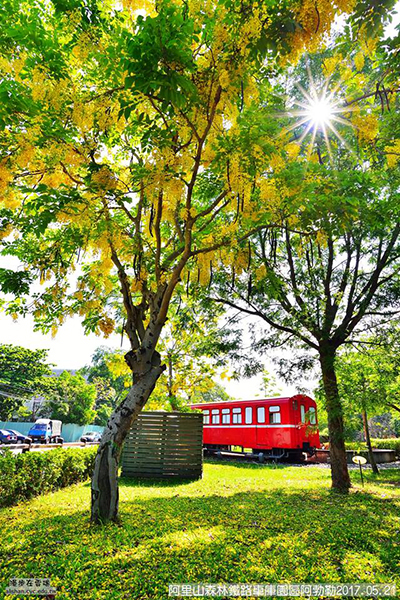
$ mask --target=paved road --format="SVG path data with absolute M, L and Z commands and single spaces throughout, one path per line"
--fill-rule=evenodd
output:
M 91 442 L 86 444 L 81 442 L 73 442 L 75 443 L 53 444 L 32 444 L 30 448 L 28 445 L 22 444 L 18 444 L 4 445 L 0 446 L 0 453 L 2 449 L 9 449 L 14 454 L 22 453 L 24 449 L 27 451 L 28 447 L 30 452 L 40 452 L 52 450 L 59 447 L 66 448 L 72 447 L 75 448 L 82 448 L 95 445 L 97 446 L 99 444 Z

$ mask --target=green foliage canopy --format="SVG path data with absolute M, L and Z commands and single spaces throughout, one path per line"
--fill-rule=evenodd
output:
M 95 407 L 96 395 L 96 385 L 87 383 L 82 375 L 78 373 L 74 375 L 67 371 L 63 371 L 59 377 L 52 378 L 51 392 L 49 392 L 49 397 L 40 410 L 41 416 L 57 419 L 69 423 L 74 423 L 81 425 L 92 423 L 96 415 Z
M 47 361 L 47 350 L 33 350 L 9 344 L 0 344 L 0 420 L 7 420 L 28 400 L 37 395 L 43 395 L 49 388 L 49 377 L 52 373 L 51 368 Z

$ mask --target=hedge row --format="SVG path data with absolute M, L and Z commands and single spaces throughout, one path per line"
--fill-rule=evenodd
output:
M 386 438 L 381 439 L 377 438 L 371 438 L 372 448 L 379 449 L 390 449 L 395 451 L 397 457 L 400 457 L 400 438 Z M 365 442 L 346 442 L 346 448 L 349 450 L 354 450 L 359 451 L 367 449 Z
M 97 447 L 91 447 L 83 449 L 70 448 L 66 449 L 59 448 L 43 452 L 30 452 L 18 454 L 13 454 L 7 450 L 0 457 L 0 506 L 10 506 L 22 500 L 27 499 L 85 480 L 90 477 L 93 471 L 94 463 Z

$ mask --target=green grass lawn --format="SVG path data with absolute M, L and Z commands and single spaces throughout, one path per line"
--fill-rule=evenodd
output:
M 11 577 L 48 577 L 59 590 L 57 600 L 168 598 L 168 584 L 175 582 L 290 583 L 317 582 L 397 582 L 400 590 L 400 470 L 385 470 L 375 479 L 369 471 L 365 488 L 361 488 L 358 473 L 352 471 L 353 489 L 347 498 L 330 492 L 330 470 L 318 467 L 302 468 L 212 461 L 205 464 L 203 480 L 187 483 L 151 483 L 120 480 L 120 501 L 122 525 L 90 526 L 88 520 L 90 493 L 89 483 L 78 484 L 1 511 L 0 598 L 4 598 L 4 589 Z

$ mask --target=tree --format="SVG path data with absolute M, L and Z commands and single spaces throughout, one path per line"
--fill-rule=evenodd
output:
M 100 346 L 95 351 L 91 358 L 91 364 L 81 369 L 82 374 L 86 377 L 89 383 L 95 383 L 101 381 L 106 385 L 107 382 L 115 392 L 115 396 L 112 403 L 115 405 L 126 391 L 127 383 L 122 375 L 115 375 L 111 367 L 112 359 L 115 355 L 124 355 L 123 351 L 119 349 L 112 349 L 105 346 Z
M 193 402 L 193 396 L 202 396 L 215 388 L 214 378 L 216 377 L 218 369 L 224 369 L 220 375 L 225 377 L 228 367 L 233 377 L 250 376 L 262 368 L 259 362 L 249 351 L 242 351 L 242 331 L 236 327 L 236 320 L 225 316 L 221 307 L 209 303 L 204 311 L 200 305 L 194 306 L 193 298 L 187 298 L 184 303 L 180 297 L 178 303 L 172 301 L 167 322 L 160 336 L 159 351 L 165 358 L 166 370 L 159 378 L 151 397 L 146 406 L 146 410 L 184 410 L 189 402 Z M 116 351 L 107 356 L 107 365 L 114 378 L 119 377 L 127 389 L 131 384 L 132 374 L 124 359 L 124 352 Z M 197 290 L 197 284 L 192 291 L 192 296 L 196 296 Z
M 343 403 L 350 405 L 352 410 L 359 410 L 362 416 L 365 439 L 368 449 L 370 463 L 374 473 L 378 474 L 379 471 L 373 454 L 369 428 L 367 411 L 372 399 L 370 386 L 367 384 L 371 382 L 369 375 L 365 369 L 365 357 L 347 354 L 340 357 L 340 362 L 336 361 L 336 368 L 338 375 L 339 390 Z
M 385 226 L 378 225 L 377 217 L 382 215 L 382 202 L 377 214 L 373 215 L 374 209 L 360 204 L 357 220 L 341 231 L 336 229 L 332 217 L 324 218 L 322 214 L 314 215 L 313 220 L 320 219 L 320 232 L 307 234 L 292 233 L 288 230 L 282 236 L 274 235 L 272 239 L 262 234 L 254 245 L 253 268 L 264 268 L 265 276 L 258 281 L 253 280 L 251 294 L 247 295 L 248 283 L 236 282 L 235 288 L 228 287 L 218 300 L 261 318 L 276 332 L 273 336 L 264 335 L 260 347 L 270 343 L 280 345 L 284 339 L 285 344 L 306 347 L 317 353 L 322 373 L 329 427 L 333 484 L 334 488 L 345 489 L 350 485 L 347 468 L 343 434 L 343 418 L 335 367 L 335 358 L 339 347 L 354 340 L 361 331 L 376 327 L 396 315 L 400 308 L 400 298 L 397 279 L 398 271 L 396 262 L 400 256 L 400 224 L 390 196 L 385 216 Z M 323 193 L 322 187 L 316 190 L 320 198 Z M 321 230 L 326 238 L 321 242 Z
M 52 378 L 52 391 L 48 392 L 49 398 L 43 405 L 40 410 L 40 415 L 48 418 L 57 419 L 69 423 L 74 423 L 80 425 L 88 424 L 92 422 L 96 414 L 95 410 L 96 388 L 94 384 L 88 384 L 82 375 L 78 374 L 73 375 L 68 371 L 63 371 L 59 377 Z
M 381 103 L 373 105 L 373 94 L 359 88 L 359 71 L 370 74 L 371 62 L 377 57 L 371 49 L 369 57 L 361 50 L 362 65 L 359 53 L 334 56 L 331 86 L 342 84 L 343 126 L 338 136 L 330 139 L 315 124 L 310 143 L 304 142 L 303 120 L 288 126 L 289 139 L 286 150 L 278 154 L 268 185 L 276 200 L 275 223 L 281 218 L 283 229 L 265 230 L 254 236 L 248 250 L 248 270 L 240 277 L 233 277 L 228 269 L 220 278 L 220 292 L 217 301 L 262 319 L 269 328 L 258 347 L 286 345 L 310 351 L 317 355 L 322 375 L 329 426 L 333 488 L 346 492 L 350 486 L 343 434 L 343 409 L 338 388 L 335 361 L 338 350 L 343 344 L 352 343 L 363 332 L 379 328 L 400 315 L 400 285 L 398 263 L 400 256 L 400 216 L 398 202 L 399 174 L 388 151 L 398 134 L 398 125 L 391 111 L 381 111 Z M 325 71 L 332 70 L 332 57 L 317 60 L 313 86 L 327 85 L 317 66 L 322 64 Z M 367 90 L 384 84 L 385 72 L 379 71 L 369 76 Z M 361 102 L 356 111 L 345 111 L 356 102 Z M 392 106 L 398 106 L 398 96 L 392 96 Z M 343 115 L 354 128 L 345 127 Z M 349 93 L 356 93 L 355 99 L 348 99 Z M 291 201 L 291 216 L 286 213 Z
M 385 438 L 400 437 L 400 417 L 397 416 L 397 413 L 385 412 L 378 415 L 372 417 L 369 421 L 370 434 L 374 438 Z
M 47 362 L 47 350 L 32 350 L 18 346 L 14 346 L 10 344 L 0 344 L 0 419 L 5 421 L 12 417 L 14 413 L 20 409 L 26 401 L 37 395 L 45 393 L 48 388 L 49 380 L 51 373 L 51 367 Z
M 230 401 L 234 399 L 227 393 L 225 389 L 221 384 L 217 383 L 213 383 L 207 390 L 196 390 L 190 398 L 190 402 L 193 404 L 200 403 L 207 403 L 225 401 Z
M 272 375 L 268 369 L 264 369 L 262 375 L 263 393 L 266 397 L 270 396 L 273 397 L 278 395 L 281 391 L 276 378 L 273 374 Z
M 276 145 L 271 122 L 265 123 L 264 105 L 268 103 L 274 81 L 284 64 L 296 60 L 303 50 L 314 49 L 327 33 L 336 14 L 343 10 L 343 1 L 309 3 L 221 1 L 212 6 L 209 2 L 125 2 L 123 6 L 89 0 L 70 3 L 46 2 L 24 3 L 24 11 L 15 0 L 7 0 L 1 13 L 3 91 L 0 180 L 4 198 L 0 224 L 6 252 L 17 256 L 29 269 L 3 272 L 0 279 L 20 297 L 7 305 L 11 315 L 32 311 L 39 329 L 52 330 L 70 314 L 81 314 L 85 330 L 109 334 L 121 317 L 132 349 L 125 355 L 134 381 L 128 394 L 111 415 L 99 446 L 92 483 L 92 521 L 118 518 L 117 470 L 122 445 L 131 424 L 146 403 L 164 368 L 157 346 L 174 295 L 183 294 L 193 278 L 208 283 L 213 264 L 243 260 L 227 248 L 238 245 L 253 232 L 270 225 L 264 199 L 252 192 L 259 187 Z M 39 276 L 44 287 L 25 302 L 28 284 Z M 79 263 L 82 270 L 74 290 L 68 277 Z M 362 3 L 358 10 L 369 15 L 373 1 Z M 148 17 L 137 16 L 136 7 L 145 8 Z M 261 100 L 257 91 L 260 77 L 264 80 Z M 20 234 L 15 240 L 10 235 L 14 229 Z
M 117 403 L 115 391 L 111 385 L 107 380 L 100 378 L 95 378 L 94 383 L 93 381 L 96 391 L 96 399 L 94 408 L 96 415 L 93 423 L 94 425 L 105 426 Z
M 92 357 L 92 363 L 79 371 L 87 378 L 89 383 L 93 383 L 96 388 L 96 401 L 95 406 L 96 416 L 94 420 L 95 425 L 105 426 L 113 410 L 118 404 L 121 399 L 123 394 L 127 392 L 131 384 L 132 378 L 119 373 L 115 374 L 112 366 L 115 361 L 123 360 L 124 351 L 120 350 L 113 350 L 104 346 L 100 346 L 95 351 Z
M 400 360 L 397 330 L 385 333 L 385 338 L 381 335 L 374 338 L 368 338 L 364 340 L 355 348 L 347 348 L 337 356 L 336 365 L 338 377 L 339 389 L 343 402 L 345 412 L 359 411 L 362 415 L 365 439 L 369 450 L 371 464 L 375 473 L 379 472 L 374 460 L 372 449 L 368 416 L 381 414 L 389 410 L 400 412 L 400 405 L 398 405 L 398 396 L 400 389 Z

